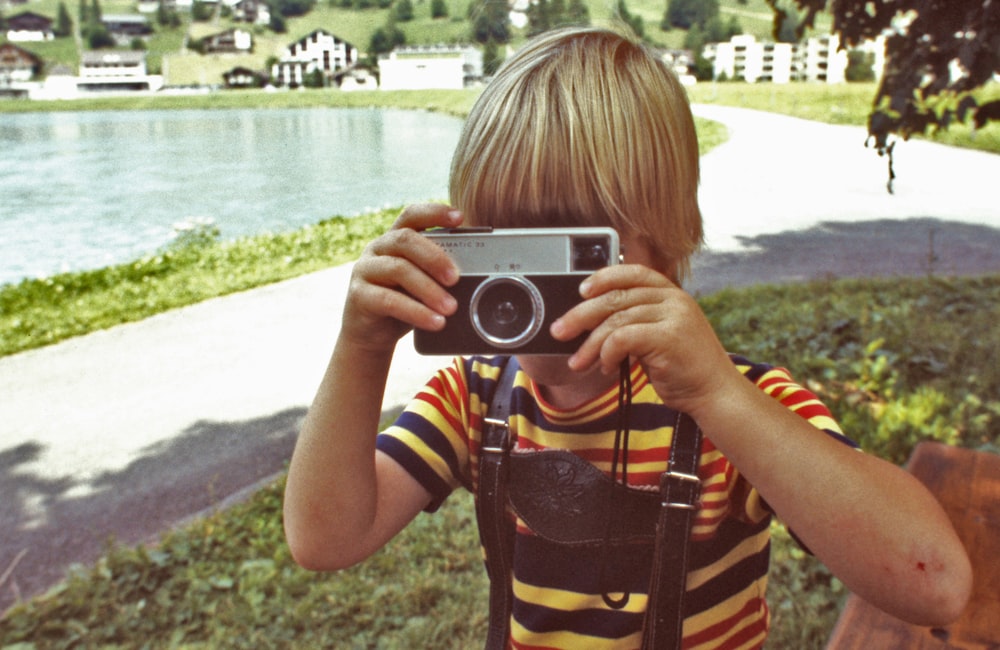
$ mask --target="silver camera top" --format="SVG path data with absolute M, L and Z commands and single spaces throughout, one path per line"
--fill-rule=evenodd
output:
M 508 274 L 589 274 L 603 267 L 619 263 L 620 245 L 617 233 L 613 228 L 600 227 L 578 228 L 524 228 L 512 229 L 466 228 L 431 230 L 424 233 L 452 257 L 463 274 L 481 275 Z

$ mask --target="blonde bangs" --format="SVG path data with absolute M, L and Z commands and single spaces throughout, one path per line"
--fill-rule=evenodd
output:
M 515 54 L 486 89 L 469 116 L 452 164 L 451 202 L 465 213 L 469 224 L 508 227 L 611 226 L 622 232 L 646 236 L 662 267 L 679 277 L 685 273 L 687 259 L 702 242 L 701 216 L 697 206 L 698 154 L 693 122 L 684 92 L 671 72 L 644 47 L 607 30 L 581 29 L 545 34 Z

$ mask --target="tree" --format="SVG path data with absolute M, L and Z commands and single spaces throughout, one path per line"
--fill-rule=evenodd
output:
M 704 29 L 708 20 L 719 15 L 719 5 L 718 0 L 669 0 L 663 22 L 661 24 L 662 29 L 667 30 L 674 27 L 687 30 L 696 25 Z
M 483 71 L 485 76 L 492 76 L 503 62 L 503 58 L 499 48 L 495 42 L 489 41 L 484 45 L 483 60 Z
M 443 0 L 432 0 L 431 5 L 431 15 L 432 19 L 446 18 L 449 15 L 447 3 Z
M 858 49 L 853 49 L 848 52 L 848 60 L 847 67 L 845 71 L 845 80 L 849 82 L 867 82 L 874 81 L 876 77 L 874 68 L 875 58 L 874 53 L 868 52 Z
M 405 44 L 406 40 L 405 34 L 397 27 L 394 21 L 390 20 L 383 26 L 376 29 L 373 33 L 370 39 L 368 50 L 369 56 L 376 57 L 381 54 L 387 54 L 397 47 Z
M 156 15 L 157 22 L 160 26 L 174 29 L 180 27 L 182 23 L 181 18 L 176 10 L 169 8 L 164 0 L 160 0 Z
M 570 0 L 566 14 L 567 24 L 572 25 L 586 26 L 591 24 L 588 6 L 581 0 Z
M 72 35 L 73 29 L 73 22 L 64 2 L 59 2 L 56 24 L 54 31 L 54 35 L 58 37 L 64 37 Z
M 103 24 L 88 30 L 87 37 L 88 47 L 93 50 L 108 48 L 112 48 L 116 46 L 116 42 L 114 38 Z
M 191 6 L 191 16 L 193 21 L 198 21 L 203 22 L 211 20 L 214 16 L 216 4 L 200 0 L 195 0 Z
M 617 18 L 630 27 L 636 37 L 641 39 L 645 37 L 644 21 L 640 15 L 632 15 L 627 8 L 624 0 L 618 0 L 615 14 Z
M 892 173 L 890 134 L 895 134 L 905 139 L 912 135 L 946 128 L 955 120 L 962 122 L 969 120 L 978 128 L 993 120 L 1000 120 L 1000 99 L 981 103 L 971 94 L 1000 72 L 1000 3 L 994 0 L 903 0 L 872 2 L 865 0 L 836 0 L 830 4 L 834 32 L 839 35 L 842 48 L 853 48 L 863 41 L 887 33 L 885 66 L 868 121 L 869 135 L 880 154 L 890 153 L 890 184 Z M 798 26 L 799 35 L 813 26 L 816 14 L 827 9 L 828 0 L 793 0 L 803 15 Z M 778 8 L 779 0 L 766 0 L 775 14 L 775 27 L 779 28 L 789 10 Z
M 473 27 L 473 38 L 479 43 L 484 45 L 492 41 L 499 44 L 507 44 L 511 38 L 511 27 L 508 6 L 506 0 L 483 0 L 482 3 L 470 5 L 470 16 Z
M 396 20 L 400 22 L 407 22 L 413 20 L 414 16 L 414 8 L 411 0 L 396 0 L 393 4 L 393 13 Z

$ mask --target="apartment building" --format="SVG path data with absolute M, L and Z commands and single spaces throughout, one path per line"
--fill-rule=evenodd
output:
M 804 81 L 824 83 L 840 83 L 845 81 L 848 62 L 848 52 L 840 47 L 839 37 L 835 34 L 811 37 L 800 44 L 759 42 L 751 35 L 743 34 L 732 37 L 730 41 L 706 45 L 703 56 L 713 62 L 714 78 L 756 82 L 788 83 L 792 81 Z M 874 55 L 873 70 L 878 77 L 884 64 L 884 38 L 867 42 L 858 48 Z

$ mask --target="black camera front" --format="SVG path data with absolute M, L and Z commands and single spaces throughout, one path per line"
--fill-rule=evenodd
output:
M 579 348 L 586 335 L 567 342 L 554 340 L 549 333 L 551 323 L 580 302 L 579 284 L 597 269 L 618 262 L 619 243 L 616 232 L 611 228 L 489 229 L 476 228 L 430 231 L 425 234 L 452 256 L 462 273 L 459 282 L 449 289 L 459 305 L 458 312 L 447 319 L 444 329 L 436 332 L 417 330 L 414 334 L 415 348 L 422 354 L 570 354 Z

